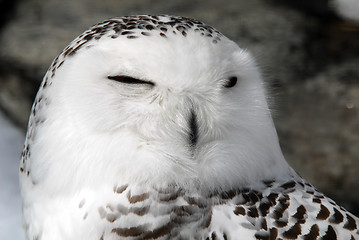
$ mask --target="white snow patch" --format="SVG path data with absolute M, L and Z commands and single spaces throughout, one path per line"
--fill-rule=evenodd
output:
M 21 211 L 21 201 L 18 175 L 19 169 L 20 157 L 24 140 L 24 135 L 21 130 L 13 125 L 1 111 L 0 113 L 0 239 L 22 240 L 24 239 L 24 233 L 22 228 Z
M 359 22 L 359 0 L 333 0 L 332 3 L 338 14 L 345 19 L 357 22 Z

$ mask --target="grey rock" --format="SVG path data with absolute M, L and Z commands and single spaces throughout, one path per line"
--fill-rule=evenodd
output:
M 358 188 L 359 178 L 359 113 L 358 109 L 359 103 L 359 71 L 353 71 L 359 64 L 359 58 L 331 66 L 304 82 L 288 84 L 282 97 L 285 101 L 278 110 L 281 117 L 278 117 L 276 122 L 285 156 L 292 166 L 319 189 L 335 199 L 340 199 L 342 204 L 350 210 L 358 207 L 358 193 L 353 190 Z

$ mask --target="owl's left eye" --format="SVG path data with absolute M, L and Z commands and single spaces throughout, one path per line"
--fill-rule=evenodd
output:
M 233 76 L 234 77 L 230 77 L 226 82 L 224 85 L 224 87 L 229 88 L 231 88 L 235 86 L 237 82 L 237 77 Z
M 153 86 L 154 86 L 154 83 L 149 81 L 146 81 L 134 78 L 127 76 L 108 76 L 108 79 L 118 82 L 119 82 L 127 84 L 147 84 Z

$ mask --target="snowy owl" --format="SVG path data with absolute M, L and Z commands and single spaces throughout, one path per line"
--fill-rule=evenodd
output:
M 23 222 L 28 240 L 86 239 L 91 240 L 145 239 L 359 239 L 359 219 L 318 191 L 291 168 L 283 157 L 266 99 L 266 94 L 261 76 L 251 55 L 213 28 L 198 21 L 183 17 L 142 15 L 110 19 L 94 26 L 79 36 L 56 57 L 45 76 L 33 105 L 20 168 L 20 174 L 23 203 Z

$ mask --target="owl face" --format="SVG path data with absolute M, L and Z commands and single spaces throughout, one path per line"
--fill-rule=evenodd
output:
M 184 37 L 169 33 L 166 38 L 160 36 L 146 37 L 135 39 L 106 39 L 78 53 L 64 64 L 65 68 L 58 70 L 56 77 L 62 79 L 54 83 L 59 85 L 59 94 L 63 94 L 64 104 L 67 105 L 68 115 L 72 116 L 75 124 L 90 131 L 116 132 L 120 129 L 126 129 L 132 131 L 147 140 L 181 139 L 183 145 L 195 145 L 188 141 L 195 132 L 197 136 L 196 144 L 213 140 L 218 137 L 223 137 L 227 127 L 230 132 L 241 126 L 232 121 L 235 115 L 241 115 L 242 119 L 249 113 L 253 112 L 253 107 L 265 99 L 247 99 L 243 96 L 259 91 L 262 95 L 259 76 L 249 54 L 238 47 L 231 41 L 223 37 L 221 41 L 215 44 L 210 39 L 202 38 L 194 32 L 188 34 Z M 265 107 L 265 102 L 260 107 Z
M 70 160 L 67 167 L 74 170 L 84 167 L 90 171 L 93 179 L 106 178 L 113 182 L 118 176 L 134 181 L 133 176 L 139 176 L 140 182 L 152 180 L 158 182 L 167 179 L 171 182 L 205 182 L 213 187 L 219 182 L 228 186 L 238 182 L 238 178 L 249 179 L 257 174 L 247 171 L 260 164 L 275 167 L 272 160 L 281 156 L 277 139 L 266 101 L 263 85 L 260 75 L 250 54 L 238 47 L 235 43 L 209 27 L 189 28 L 185 31 L 176 25 L 166 24 L 166 32 L 160 27 L 148 33 L 138 26 L 125 34 L 117 36 L 113 27 L 96 40 L 99 27 L 94 27 L 74 41 L 75 45 L 65 50 L 60 57 L 67 57 L 61 63 L 56 65 L 56 60 L 51 69 L 56 69 L 56 74 L 52 73 L 51 86 L 46 93 L 51 96 L 51 103 L 48 108 L 48 126 L 57 146 L 61 141 L 65 146 L 61 159 L 76 159 L 76 168 Z M 64 161 L 54 160 L 51 164 L 45 163 L 50 167 L 63 169 Z M 172 23 L 169 18 L 163 17 L 161 24 Z M 80 42 L 93 37 L 90 32 L 95 32 L 95 40 Z M 90 178 L 86 174 L 78 179 Z M 98 165 L 106 165 L 98 170 Z M 76 54 L 70 54 L 75 48 Z M 267 148 L 266 155 L 261 154 Z M 68 142 L 76 143 L 69 146 Z M 69 157 L 68 152 L 75 156 Z M 141 20 L 136 19 L 136 25 Z M 144 25 L 145 29 L 152 28 Z

